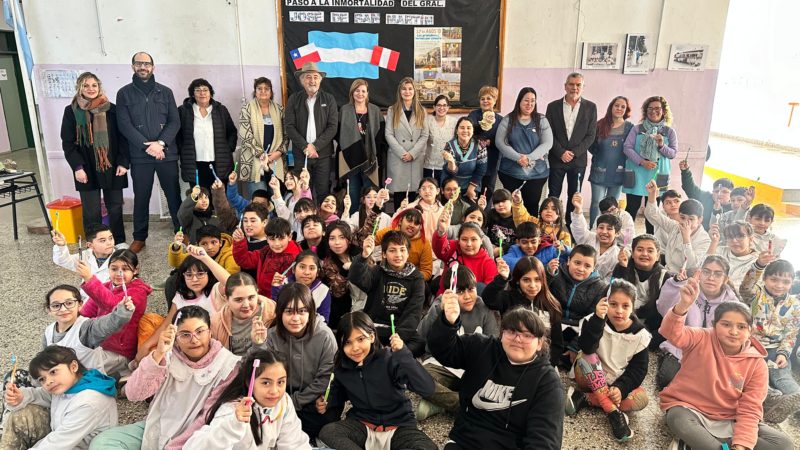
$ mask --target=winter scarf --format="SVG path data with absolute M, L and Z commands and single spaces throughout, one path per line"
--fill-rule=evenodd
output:
M 665 122 L 663 119 L 657 123 L 653 123 L 646 118 L 641 125 L 642 133 L 644 135 L 641 142 L 640 156 L 650 161 L 657 161 L 659 156 L 658 151 L 658 146 L 652 136 L 660 132 L 661 128 L 665 126 Z
M 110 109 L 111 105 L 106 96 L 102 94 L 92 100 L 88 100 L 79 95 L 72 104 L 73 111 L 76 121 L 76 131 L 77 140 L 76 144 L 83 146 L 92 146 L 95 152 L 96 168 L 97 172 L 103 172 L 112 167 L 111 163 L 108 157 L 109 147 L 110 143 L 109 139 L 106 112 Z
M 257 100 L 253 98 L 242 110 L 239 133 L 242 141 L 239 178 L 243 181 L 260 182 L 262 169 L 259 157 L 268 149 L 272 151 L 284 151 L 281 147 L 284 140 L 281 112 L 277 104 L 270 100 L 269 112 L 274 128 L 273 140 L 268 146 L 264 146 L 264 124 L 260 107 Z M 279 160 L 272 164 L 277 166 L 276 176 L 280 179 L 284 178 L 283 162 Z

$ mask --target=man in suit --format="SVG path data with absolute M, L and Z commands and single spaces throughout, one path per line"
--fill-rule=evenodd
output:
M 305 90 L 293 93 L 288 99 L 285 111 L 285 128 L 292 145 L 292 149 L 296 166 L 306 164 L 311 176 L 313 193 L 316 199 L 321 199 L 330 192 L 330 175 L 332 171 L 333 139 L 338 129 L 338 109 L 335 99 L 331 94 L 320 91 L 320 85 L 326 74 L 318 70 L 316 63 L 309 62 L 304 64 L 300 70 L 294 73 Z
M 548 185 L 550 196 L 560 197 L 565 176 L 567 180 L 568 195 L 567 200 L 566 221 L 569 226 L 571 222 L 571 213 L 573 209 L 571 199 L 575 192 L 580 191 L 579 180 L 583 183 L 587 160 L 587 150 L 595 140 L 597 116 L 596 104 L 582 97 L 582 92 L 584 85 L 584 79 L 582 74 L 575 72 L 568 75 L 565 84 L 566 95 L 561 99 L 556 100 L 548 104 L 546 112 L 546 117 L 550 125 L 553 136 L 553 146 L 549 153 L 550 171 Z

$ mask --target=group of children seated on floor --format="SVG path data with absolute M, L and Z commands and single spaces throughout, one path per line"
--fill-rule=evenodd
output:
M 226 189 L 218 180 L 210 192 L 194 187 L 181 208 L 181 226 L 166 252 L 173 271 L 165 285 L 167 316 L 146 312 L 152 288 L 140 278 L 137 254 L 116 247 L 108 227 L 98 224 L 87 231 L 86 247 L 71 255 L 61 233 L 54 231 L 53 262 L 80 275 L 81 286 L 59 285 L 48 291 L 43 307 L 55 321 L 44 330 L 42 351 L 29 363 L 30 377 L 15 366 L 5 384 L 2 448 L 330 448 L 339 449 L 438 448 L 416 423 L 442 411 L 455 415 L 445 448 L 561 448 L 564 414 L 577 414 L 585 405 L 600 408 L 607 416 L 612 436 L 622 443 L 634 435 L 626 413 L 645 408 L 650 400 L 642 386 L 651 356 L 659 359 L 655 378 L 667 424 L 676 438 L 673 448 L 690 448 L 783 449 L 793 445 L 789 437 L 762 422 L 781 422 L 800 407 L 800 389 L 789 369 L 800 324 L 800 300 L 791 292 L 795 271 L 789 262 L 778 258 L 786 242 L 769 231 L 775 214 L 767 204 L 751 205 L 756 193 L 719 180 L 710 196 L 695 187 L 685 201 L 675 190 L 662 193 L 652 181 L 644 213 L 655 233 L 635 235 L 632 218 L 611 197 L 600 201 L 601 214 L 591 226 L 584 217 L 580 192 L 570 200 L 575 207 L 568 230 L 559 198 L 546 198 L 537 217 L 529 214 L 518 191 L 495 190 L 489 210 L 483 197 L 475 205 L 461 197 L 454 178 L 442 183 L 426 177 L 419 185 L 419 199 L 390 215 L 382 209 L 389 197 L 387 189 L 363 188 L 357 213 L 349 215 L 350 199 L 327 196 L 317 208 L 310 197 L 307 170 L 269 181 L 273 194 L 258 190 L 249 201 L 238 195 L 234 173 Z M 118 427 L 116 396 L 121 387 L 129 401 L 150 401 L 149 412 L 142 422 Z M 422 400 L 414 408 L 405 391 L 416 392 Z M 563 386 L 557 367 L 574 380 Z

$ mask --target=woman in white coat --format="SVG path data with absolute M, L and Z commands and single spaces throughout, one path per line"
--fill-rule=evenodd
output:
M 424 108 L 420 102 L 412 78 L 406 77 L 401 80 L 397 88 L 396 102 L 389 107 L 386 122 L 386 140 L 389 146 L 389 151 L 387 157 L 387 176 L 393 180 L 387 188 L 393 193 L 394 204 L 397 209 L 405 196 L 410 196 L 409 201 L 413 201 L 417 195 L 410 188 L 418 186 L 422 178 L 425 151 L 428 139 L 428 130 L 425 125 L 426 113 Z

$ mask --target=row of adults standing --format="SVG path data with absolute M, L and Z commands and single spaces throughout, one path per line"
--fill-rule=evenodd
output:
M 122 191 L 128 184 L 128 168 L 134 187 L 134 228 L 131 249 L 137 252 L 144 247 L 148 234 L 150 196 L 156 175 L 164 192 L 175 229 L 181 199 L 178 176 L 191 185 L 209 186 L 218 178 L 224 180 L 236 168 L 248 196 L 258 189 L 265 189 L 273 172 L 282 181 L 287 171 L 287 155 L 290 141 L 295 165 L 310 171 L 315 198 L 321 199 L 331 191 L 331 174 L 336 166 L 341 186 L 348 185 L 350 198 L 357 200 L 364 185 L 384 186 L 384 176 L 393 180 L 388 186 L 397 207 L 405 197 L 412 201 L 424 176 L 438 180 L 456 176 L 466 198 L 475 201 L 481 192 L 489 198 L 498 178 L 507 190 L 520 189 L 528 211 L 536 215 L 546 181 L 551 196 L 559 197 L 566 178 L 568 198 L 580 189 L 587 166 L 587 153 L 594 153 L 589 179 L 592 186 L 592 222 L 597 214 L 597 203 L 605 196 L 627 193 L 629 210 L 634 216 L 645 193 L 644 185 L 659 174 L 669 174 L 669 162 L 677 153 L 677 141 L 666 99 L 651 96 L 642 107 L 643 122 L 635 127 L 627 120 L 632 110 L 626 97 L 616 97 L 609 105 L 605 115 L 598 123 L 596 105 L 582 96 L 584 81 L 582 74 L 572 72 L 565 81 L 565 96 L 548 104 L 545 115 L 538 112 L 536 91 L 528 86 L 520 91 L 512 110 L 505 118 L 494 110 L 500 92 L 489 85 L 479 91 L 480 107 L 459 121 L 448 115 L 449 101 L 445 95 L 435 98 L 433 115 L 427 115 L 411 78 L 403 78 L 398 85 L 395 103 L 389 107 L 385 121 L 379 108 L 370 102 L 368 81 L 355 79 L 349 93 L 349 102 L 339 109 L 333 96 L 320 89 L 325 75 L 311 62 L 295 73 L 304 90 L 291 94 L 285 108 L 275 102 L 271 80 L 261 77 L 254 81 L 253 99 L 242 107 L 237 128 L 226 107 L 214 99 L 213 86 L 202 78 L 190 83 L 187 97 L 178 108 L 171 89 L 155 81 L 153 57 L 142 51 L 132 57 L 133 80 L 118 91 L 116 106 L 105 97 L 100 79 L 90 72 L 80 75 L 74 100 L 65 109 L 61 133 L 63 148 L 83 204 L 85 224 L 101 222 L 100 193 L 106 207 L 116 243 L 127 241 L 122 220 Z M 334 163 L 334 139 L 339 143 L 338 164 Z M 233 162 L 237 140 L 241 141 L 239 160 Z M 569 223 L 572 206 L 568 201 L 566 218 Z

